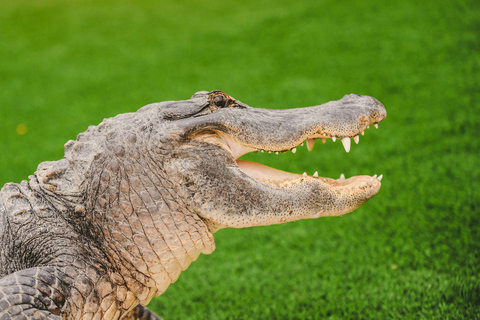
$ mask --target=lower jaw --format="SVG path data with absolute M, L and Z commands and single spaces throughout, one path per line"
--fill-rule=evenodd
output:
M 308 180 L 317 182 L 341 189 L 346 188 L 351 189 L 366 186 L 372 186 L 375 184 L 380 183 L 381 178 L 377 179 L 376 175 L 373 177 L 364 175 L 360 176 L 355 176 L 345 179 L 343 176 L 338 179 L 334 179 L 314 176 L 310 176 L 292 173 L 272 168 L 262 164 L 244 160 L 237 160 L 236 162 L 238 167 L 247 174 L 257 179 L 264 181 L 273 186 L 286 188 L 285 187 L 293 186 Z

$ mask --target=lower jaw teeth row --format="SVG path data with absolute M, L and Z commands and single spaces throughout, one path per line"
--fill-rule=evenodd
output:
M 375 174 L 367 183 L 368 185 L 368 182 L 374 182 L 375 179 L 379 181 L 381 181 L 383 178 L 383 174 L 382 174 L 378 176 Z M 341 177 L 337 180 L 344 180 L 346 179 L 344 174 L 343 173 L 339 176 Z M 318 178 L 318 171 L 314 171 L 316 172 L 311 176 L 317 178 Z M 303 174 L 303 177 L 308 177 L 307 173 L 305 171 Z

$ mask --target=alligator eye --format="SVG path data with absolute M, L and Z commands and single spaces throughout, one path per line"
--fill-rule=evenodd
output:
M 226 106 L 228 100 L 227 97 L 221 94 L 216 94 L 213 99 L 213 103 L 218 107 L 222 108 Z

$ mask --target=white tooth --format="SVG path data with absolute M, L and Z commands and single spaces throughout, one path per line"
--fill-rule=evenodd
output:
M 316 170 L 314 174 L 313 173 L 313 177 L 319 178 L 318 177 L 318 173 Z
M 344 147 L 346 152 L 348 153 L 350 151 L 351 141 L 349 137 L 344 137 L 346 138 L 342 138 L 342 143 Z
M 295 147 L 291 149 L 292 153 L 296 153 L 296 147 Z
M 336 137 L 334 136 L 332 136 L 333 143 L 334 142 L 336 141 Z
M 345 177 L 343 173 L 342 173 L 339 179 L 340 180 L 345 180 Z
M 359 143 L 359 135 L 357 135 L 353 137 L 354 142 L 357 144 Z
M 314 146 L 315 140 L 316 139 L 307 139 L 307 147 L 308 151 L 312 151 Z
M 265 151 L 266 150 L 261 150 L 261 153 L 264 153 Z
M 304 146 L 304 142 L 302 142 L 301 146 Z
M 322 143 L 325 144 L 326 142 L 326 138 L 321 138 Z
M 376 174 L 372 177 L 375 179 L 377 179 L 377 175 Z
M 364 130 L 362 130 L 361 133 L 362 136 L 364 136 Z
M 380 181 L 382 180 L 383 176 L 383 174 L 379 175 L 381 176 L 378 176 L 377 180 Z
M 307 177 L 307 173 L 305 171 L 303 174 L 303 177 Z
M 279 153 L 280 152 L 276 151 L 275 154 L 278 155 Z
M 268 151 L 269 154 L 273 153 L 271 152 L 273 151 Z
M 374 123 L 375 128 L 378 129 L 378 123 Z
M 368 130 L 370 126 L 368 124 L 367 128 Z

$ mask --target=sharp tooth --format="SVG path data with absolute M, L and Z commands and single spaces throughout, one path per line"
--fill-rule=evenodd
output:
M 304 142 L 302 142 L 301 146 L 304 146 Z
M 346 152 L 348 153 L 350 151 L 351 141 L 349 137 L 344 137 L 346 138 L 342 138 L 342 143 L 344 147 Z
M 361 133 L 362 136 L 364 136 L 364 130 L 362 130 Z
M 278 155 L 279 153 L 280 152 L 276 151 L 275 154 Z
M 305 171 L 303 174 L 303 177 L 307 177 L 307 173 Z
M 372 177 L 375 179 L 377 179 L 377 175 L 376 174 Z
M 335 142 L 336 141 L 336 137 L 334 136 L 332 136 L 332 141 Z
M 368 129 L 371 127 L 368 125 L 367 128 Z
M 273 151 L 268 151 L 269 154 L 273 153 L 271 152 Z
M 326 142 L 326 138 L 321 138 L 322 143 L 325 144 Z
M 307 139 L 307 147 L 308 151 L 312 151 L 314 146 L 315 140 L 316 139 Z
M 371 187 L 373 186 L 375 179 L 374 178 L 376 177 L 372 177 L 369 181 L 366 182 L 367 185 Z
M 357 135 L 353 137 L 354 142 L 357 144 L 359 143 L 359 135 Z
M 375 128 L 378 129 L 378 123 L 374 123 Z
M 296 147 L 295 147 L 291 149 L 292 153 L 296 153 Z
M 261 150 L 261 153 L 264 153 L 265 151 L 266 150 Z
M 343 173 L 342 173 L 339 179 L 340 180 L 345 180 L 345 177 Z
M 381 176 L 378 176 L 377 180 L 380 181 L 382 180 L 383 176 L 383 174 L 379 175 Z
M 319 178 L 318 177 L 318 171 L 315 171 L 314 175 L 313 173 L 313 177 Z

